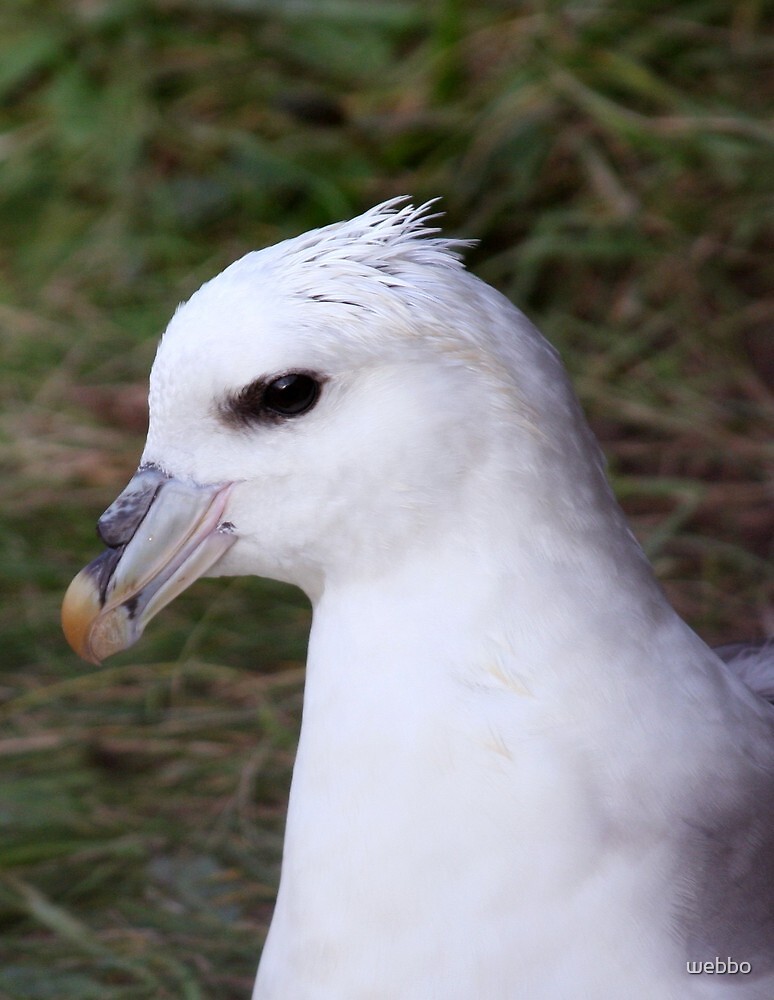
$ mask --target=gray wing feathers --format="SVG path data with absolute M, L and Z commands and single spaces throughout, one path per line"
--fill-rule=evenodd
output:
M 718 647 L 713 650 L 749 688 L 767 700 L 774 703 L 774 637 L 758 642 L 734 643 Z

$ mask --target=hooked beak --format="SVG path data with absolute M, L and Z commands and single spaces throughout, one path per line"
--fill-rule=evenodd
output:
M 109 547 L 72 580 L 62 605 L 62 626 L 67 639 L 76 654 L 97 665 L 106 657 L 129 647 L 138 640 L 150 619 L 218 561 L 236 540 L 233 525 L 221 520 L 232 484 L 200 485 L 171 478 L 152 466 L 141 468 L 98 522 L 98 534 Z

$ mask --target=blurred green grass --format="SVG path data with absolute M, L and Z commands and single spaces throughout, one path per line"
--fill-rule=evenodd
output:
M 352 213 L 391 195 L 443 196 L 447 231 L 482 241 L 467 257 L 474 270 L 513 298 L 560 347 L 610 461 L 615 486 L 676 607 L 712 642 L 772 632 L 772 451 L 774 360 L 771 286 L 772 154 L 771 6 L 759 1 L 661 3 L 366 0 L 74 0 L 6 0 L 0 11 L 0 577 L 3 675 L 0 684 L 0 998 L 246 998 L 276 886 L 284 807 L 299 717 L 307 607 L 297 592 L 261 581 L 203 581 L 164 612 L 138 647 L 97 672 L 76 661 L 58 631 L 58 606 L 69 578 L 98 550 L 92 524 L 135 467 L 144 432 L 144 392 L 156 338 L 178 301 L 237 255 Z

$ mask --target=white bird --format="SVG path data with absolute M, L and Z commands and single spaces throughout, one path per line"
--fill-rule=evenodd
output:
M 437 237 L 427 212 L 398 201 L 239 259 L 180 306 L 161 341 L 151 375 L 149 435 L 137 475 L 98 523 L 108 550 L 73 580 L 62 613 L 73 648 L 95 662 L 138 639 L 147 620 L 198 576 L 255 574 L 297 584 L 314 606 L 301 735 L 292 782 L 279 895 L 253 994 L 254 1000 L 770 1000 L 774 995 L 774 709 L 698 638 L 670 607 L 610 490 L 600 453 L 555 351 L 506 298 L 463 269 L 455 242 Z M 761 690 L 770 687 L 774 669 L 747 670 Z

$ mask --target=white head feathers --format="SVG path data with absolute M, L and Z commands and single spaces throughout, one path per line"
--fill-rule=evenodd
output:
M 364 307 L 368 307 L 374 281 L 393 287 L 409 285 L 428 268 L 458 269 L 462 266 L 460 250 L 474 242 L 437 237 L 440 228 L 429 224 L 439 213 L 429 214 L 436 200 L 414 207 L 404 197 L 397 197 L 376 206 L 354 219 L 328 225 L 277 245 L 245 256 L 228 270 L 253 267 L 280 267 L 282 285 L 290 292 L 322 301 L 341 302 L 343 285 L 354 294 L 358 281 L 366 281 Z

